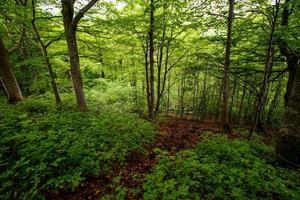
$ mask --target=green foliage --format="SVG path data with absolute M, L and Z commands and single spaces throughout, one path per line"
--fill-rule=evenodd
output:
M 1 199 L 35 199 L 40 198 L 41 193 L 48 190 L 57 190 L 60 188 L 73 190 L 88 176 L 96 176 L 100 173 L 105 173 L 109 171 L 114 162 L 123 162 L 128 154 L 132 151 L 144 151 L 142 146 L 151 141 L 154 135 L 154 127 L 149 123 L 139 119 L 133 115 L 125 115 L 121 113 L 100 113 L 94 112 L 80 113 L 71 109 L 62 108 L 57 111 L 48 104 L 46 100 L 35 100 L 31 99 L 15 107 L 7 106 L 1 107 L 0 118 L 0 172 L 1 186 L 0 193 Z
M 231 141 L 224 136 L 216 136 L 212 138 L 206 138 L 193 150 L 182 151 L 175 156 L 164 156 L 160 161 L 151 174 L 147 175 L 143 187 L 145 191 L 143 199 L 239 199 L 300 199 L 300 174 L 295 171 L 278 167 L 272 163 L 272 156 L 273 148 L 257 142 L 250 142 L 239 140 L 235 140 Z

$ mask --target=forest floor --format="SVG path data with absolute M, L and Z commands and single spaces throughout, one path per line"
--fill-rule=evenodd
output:
M 161 122 L 157 122 L 159 131 L 154 142 L 146 147 L 147 151 L 146 153 L 132 152 L 127 158 L 124 164 L 116 163 L 110 174 L 102 174 L 97 177 L 90 177 L 74 191 L 60 191 L 54 193 L 50 191 L 45 194 L 47 199 L 64 200 L 66 199 L 71 200 L 99 200 L 102 196 L 111 194 L 113 197 L 119 187 L 124 187 L 138 192 L 127 192 L 126 199 L 130 200 L 137 199 L 142 199 L 142 186 L 145 176 L 155 165 L 159 159 L 158 149 L 167 151 L 169 155 L 174 155 L 180 150 L 192 148 L 201 140 L 201 133 L 210 132 L 217 134 L 221 134 L 220 124 L 216 122 L 204 122 L 183 118 L 169 116 L 164 118 Z M 241 138 L 246 139 L 245 134 L 241 134 L 240 130 L 244 130 L 249 128 L 248 126 L 235 124 L 233 127 L 234 132 L 227 136 L 231 139 Z M 268 134 L 264 136 L 263 141 L 268 144 L 273 141 L 273 130 L 267 130 Z

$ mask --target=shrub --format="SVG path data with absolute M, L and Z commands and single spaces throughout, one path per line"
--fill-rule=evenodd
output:
M 140 119 L 133 115 L 127 115 L 120 113 L 98 113 L 94 112 L 82 113 L 70 110 L 62 109 L 58 111 L 45 109 L 43 101 L 35 105 L 26 102 L 15 107 L 5 106 L 0 108 L 0 182 L 1 186 L 0 191 L 0 199 L 38 199 L 42 198 L 42 192 L 49 190 L 57 190 L 61 188 L 73 190 L 88 176 L 95 176 L 101 173 L 107 173 L 115 162 L 123 162 L 128 154 L 132 151 L 144 151 L 143 146 L 147 143 L 151 142 L 154 135 L 154 129 L 151 124 Z M 43 110 L 42 114 L 39 110 Z
M 195 149 L 182 151 L 175 156 L 162 156 L 162 158 L 151 174 L 147 175 L 144 182 L 143 187 L 145 191 L 144 195 L 144 199 L 240 199 L 300 199 L 300 175 L 295 171 L 281 168 L 271 163 L 273 148 L 264 144 L 239 140 L 235 140 L 231 141 L 224 136 L 216 136 L 209 139 L 204 139 Z

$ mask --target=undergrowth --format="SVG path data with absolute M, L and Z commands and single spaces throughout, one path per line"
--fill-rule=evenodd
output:
M 235 199 L 284 199 L 288 200 L 293 199 L 300 199 L 300 175 L 297 171 L 279 167 L 274 160 L 273 148 L 257 141 L 230 140 L 225 136 L 207 136 L 198 145 L 195 149 L 181 151 L 176 156 L 162 155 L 161 159 L 152 172 L 146 176 L 143 186 L 144 191 L 144 199 Z
M 73 110 L 71 106 L 62 107 L 58 110 L 46 99 L 34 99 L 28 98 L 24 103 L 14 106 L 2 104 L 0 108 L 0 181 L 1 186 L 0 191 L 0 199 L 43 199 L 43 192 L 50 190 L 53 191 L 61 189 L 68 190 L 74 190 L 87 177 L 109 172 L 114 163 L 118 162 L 122 164 L 131 151 L 144 151 L 143 146 L 151 142 L 154 137 L 154 128 L 150 123 L 140 119 L 137 116 L 120 113 L 110 112 L 100 113 L 91 111 L 84 113 Z

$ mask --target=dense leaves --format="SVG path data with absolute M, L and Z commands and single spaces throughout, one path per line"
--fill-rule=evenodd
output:
M 274 162 L 272 156 L 273 148 L 257 141 L 248 142 L 236 139 L 232 141 L 223 136 L 211 136 L 204 139 L 195 149 L 182 151 L 175 156 L 164 155 L 151 174 L 147 176 L 143 187 L 145 191 L 143 199 L 242 199 L 300 199 L 300 174 L 292 170 L 278 167 Z
M 24 103 L 13 110 L 9 106 L 1 108 L 0 117 L 0 156 L 1 199 L 36 199 L 43 191 L 50 190 L 58 190 L 59 188 L 70 189 L 74 189 L 88 176 L 96 176 L 100 173 L 107 173 L 111 168 L 113 163 L 117 162 L 122 163 L 131 151 L 144 151 L 142 145 L 150 143 L 154 135 L 154 130 L 152 125 L 132 115 L 117 113 L 105 113 L 100 114 L 95 112 L 81 113 L 75 111 L 64 109 L 57 111 L 49 109 L 49 104 L 43 100 L 32 100 Z

